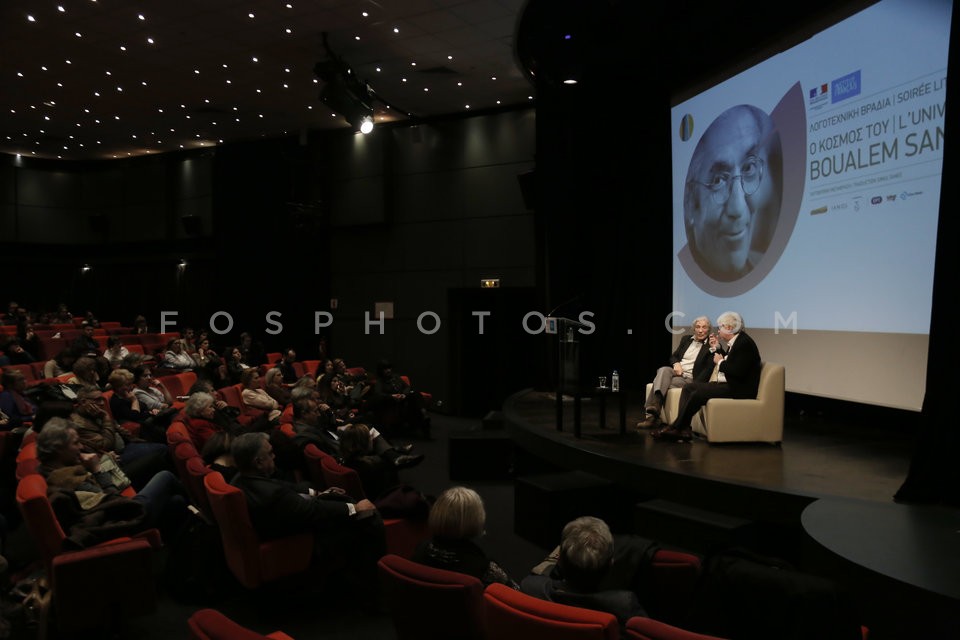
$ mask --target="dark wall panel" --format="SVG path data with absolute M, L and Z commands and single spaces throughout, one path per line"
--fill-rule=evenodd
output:
M 40 171 L 32 169 L 19 169 L 17 173 L 17 194 L 19 202 L 23 205 L 35 207 L 66 208 L 75 207 L 81 200 L 82 182 L 81 175 L 62 171 Z
M 118 167 L 114 169 L 96 170 L 81 174 L 82 188 L 82 197 L 79 203 L 80 207 L 95 210 L 106 208 L 122 204 L 124 191 L 124 172 Z

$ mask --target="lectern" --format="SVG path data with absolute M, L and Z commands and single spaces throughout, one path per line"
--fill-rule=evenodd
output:
M 579 330 L 587 325 L 574 319 L 562 317 L 546 317 L 547 334 L 557 334 L 557 367 L 556 414 L 557 430 L 562 432 L 563 422 L 563 393 L 568 393 L 574 397 L 574 436 L 580 438 L 580 413 L 579 364 L 580 347 Z

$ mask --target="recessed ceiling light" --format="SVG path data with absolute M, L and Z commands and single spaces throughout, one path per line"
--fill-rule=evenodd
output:
M 20 77 L 24 77 L 22 73 L 23 72 L 17 72 L 17 76 Z
M 254 19 L 255 18 L 255 14 L 252 12 L 247 14 L 250 19 Z
M 292 33 L 292 29 L 288 28 L 286 28 L 285 31 L 287 34 L 291 34 Z
M 123 45 L 121 45 L 120 48 L 121 51 L 126 51 L 126 47 Z
M 47 67 L 43 66 L 41 66 L 41 68 L 43 71 L 47 71 L 48 70 Z
M 27 15 L 27 20 L 30 22 L 34 22 L 36 21 L 34 17 L 31 15 Z
M 359 41 L 360 39 L 359 35 L 353 37 L 356 39 L 354 40 Z
M 138 14 L 138 19 L 142 21 L 146 20 L 145 19 L 145 16 L 142 14 Z
M 258 62 L 258 57 L 254 56 L 253 55 L 252 60 L 254 63 Z
M 150 44 L 154 44 L 154 40 L 152 37 L 148 37 L 147 40 L 148 43 Z
M 80 32 L 75 32 L 75 36 L 79 38 L 83 36 L 82 35 Z
M 393 30 L 394 33 L 397 34 L 399 33 L 399 29 L 396 27 L 394 27 Z

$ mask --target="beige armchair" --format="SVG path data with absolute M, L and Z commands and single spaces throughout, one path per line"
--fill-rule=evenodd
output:
M 712 398 L 694 417 L 691 425 L 693 431 L 706 437 L 709 442 L 766 442 L 778 444 L 782 441 L 784 417 L 785 389 L 785 370 L 782 364 L 766 362 L 762 365 L 757 399 Z M 670 390 L 677 391 L 677 402 L 679 399 L 679 390 Z M 676 416 L 676 406 L 672 415 Z
M 679 404 L 681 388 L 669 388 L 660 412 L 660 418 L 663 423 L 669 425 L 673 423 L 677 416 L 679 411 Z M 644 401 L 648 398 L 653 386 L 652 383 L 648 383 L 645 390 Z

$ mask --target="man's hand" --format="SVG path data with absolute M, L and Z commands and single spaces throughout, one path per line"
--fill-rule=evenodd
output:
M 100 457 L 94 453 L 80 453 L 80 461 L 83 467 L 93 473 L 99 472 L 100 466 Z
M 365 511 L 376 510 L 375 506 L 372 502 L 367 499 L 363 499 L 355 503 L 355 507 L 358 512 Z

